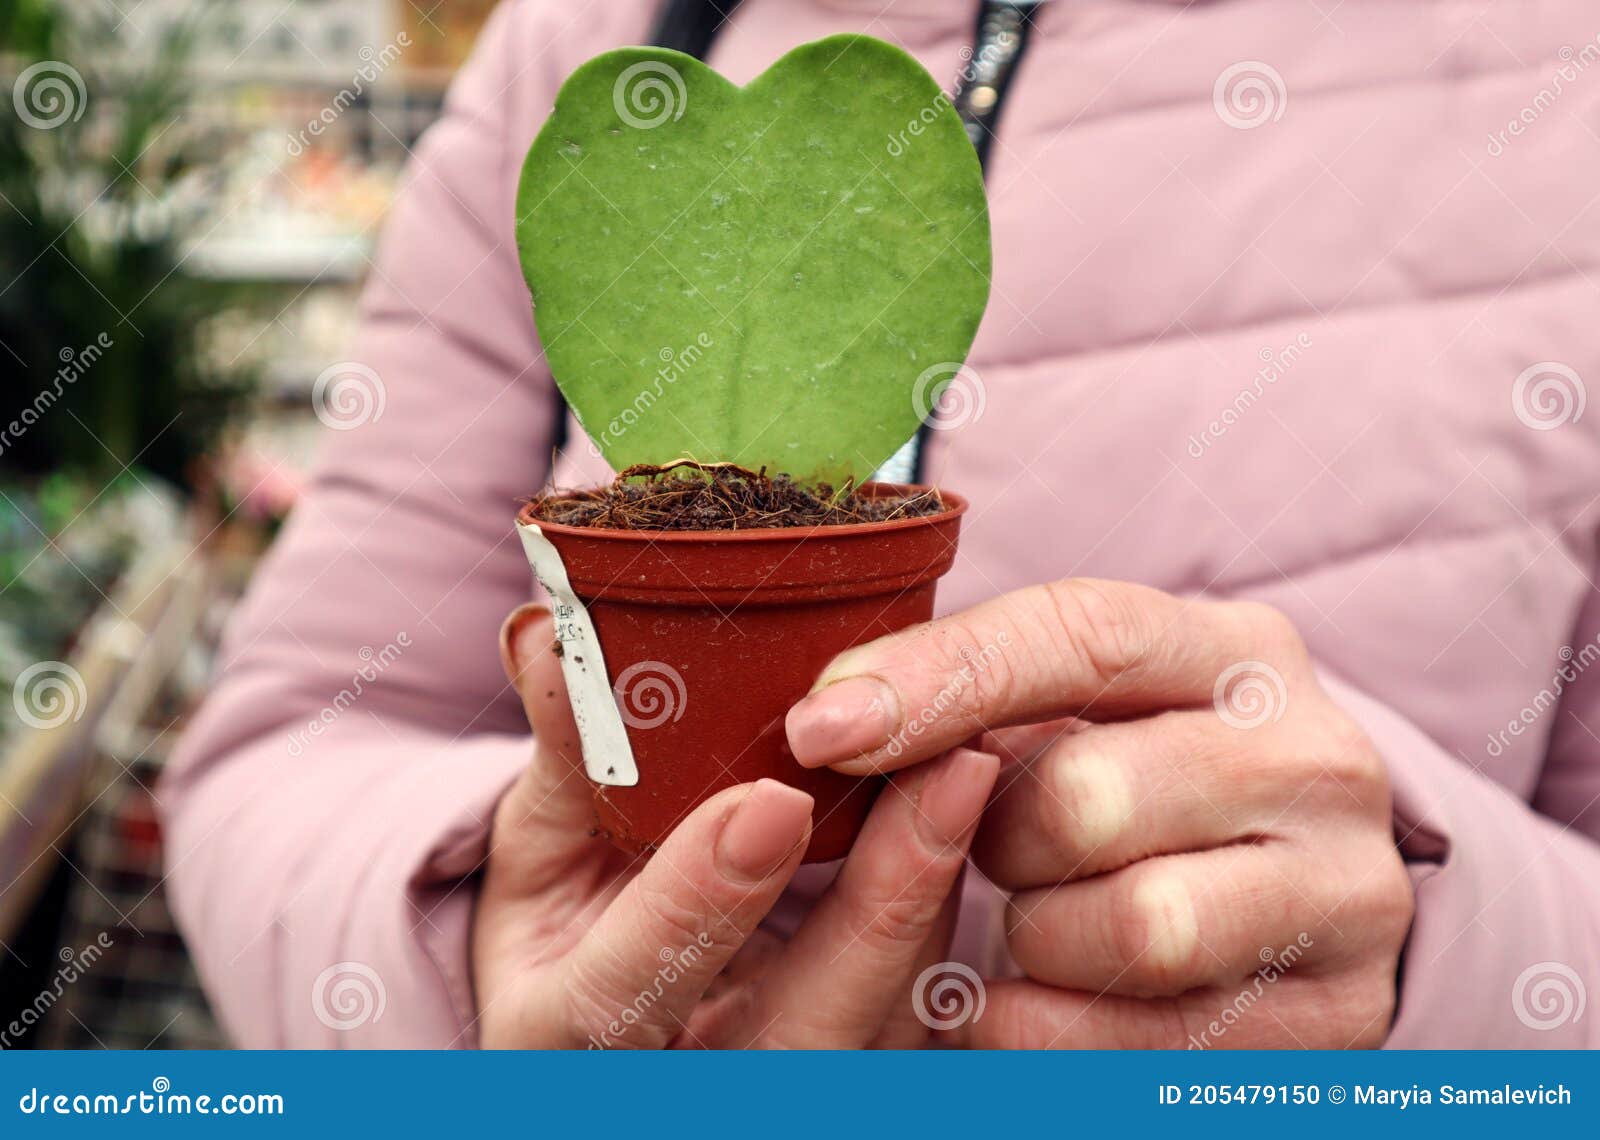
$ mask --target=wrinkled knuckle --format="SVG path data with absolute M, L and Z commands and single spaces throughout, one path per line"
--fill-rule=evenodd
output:
M 1112 897 L 1109 920 L 1104 933 L 1115 961 L 1124 965 L 1130 973 L 1147 969 L 1149 964 L 1141 964 L 1149 943 L 1149 929 L 1145 909 L 1131 890 L 1121 890 Z
M 1389 794 L 1388 772 L 1362 729 L 1341 712 L 1334 710 L 1330 714 L 1318 718 L 1299 734 L 1298 765 L 1315 781 L 1326 783 L 1365 809 L 1386 807 Z
M 966 615 L 956 615 L 931 624 L 913 641 L 907 641 L 902 662 L 895 670 L 905 683 L 900 691 L 921 694 L 920 703 L 914 702 L 901 709 L 902 724 L 897 738 L 903 746 L 942 725 L 951 734 L 983 727 L 985 710 L 1014 700 L 1020 676 L 1009 659 L 1009 648 L 1016 642 L 1004 628 L 982 629 Z
M 1031 765 L 1032 780 L 1021 776 L 1012 791 L 1026 797 L 1028 818 L 1053 854 L 1067 853 L 1076 836 L 1072 818 L 1077 815 L 1079 795 L 1075 788 L 1072 766 L 1076 761 L 1072 743 L 1064 740 L 1043 752 Z
M 946 667 L 945 687 L 966 698 L 964 703 L 982 708 L 997 698 L 1003 700 L 1015 695 L 1020 675 L 1009 658 L 1008 649 L 1014 642 L 1007 629 L 980 629 L 964 616 L 950 620 L 944 627 L 946 642 L 939 657 Z
M 1163 870 L 1134 873 L 1129 887 L 1114 897 L 1112 915 L 1121 960 L 1127 963 L 1127 982 L 1144 994 L 1174 994 L 1190 988 L 1203 978 L 1203 950 L 1198 935 L 1195 905 L 1187 885 L 1181 879 Z
M 732 934 L 731 922 L 709 917 L 702 908 L 683 902 L 665 889 L 646 887 L 641 879 L 638 900 L 643 917 L 643 933 L 646 938 L 659 943 L 663 951 L 708 940 L 714 943 L 728 940 Z M 706 908 L 715 911 L 708 903 Z
M 637 1034 L 629 1041 L 623 1034 L 614 1034 L 614 1028 L 618 1023 L 626 1000 L 614 994 L 608 981 L 597 976 L 578 960 L 574 960 L 566 985 L 561 987 L 561 999 L 564 1009 L 565 1021 L 571 1033 L 580 1041 L 593 1037 L 609 1038 L 615 1036 L 619 1044 L 636 1046 L 644 1043 Z
M 1143 667 L 1152 642 L 1146 623 L 1118 589 L 1109 584 L 1087 579 L 1064 579 L 1042 587 L 1041 618 L 1052 642 L 1066 651 L 1085 670 L 1091 679 L 1103 686 Z
M 1124 829 L 1134 809 L 1132 791 L 1119 766 L 1089 743 L 1075 744 L 1046 756 L 1039 785 L 1031 789 L 1033 821 L 1058 865 L 1067 869 L 1062 878 L 1073 881 L 1108 867 L 1108 850 Z
M 885 900 L 863 901 L 857 924 L 861 940 L 871 947 L 886 949 L 921 943 L 933 926 L 942 905 L 941 898 L 928 899 L 915 891 Z

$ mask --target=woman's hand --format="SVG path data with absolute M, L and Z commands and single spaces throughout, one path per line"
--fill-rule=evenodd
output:
M 1275 610 L 1257 604 L 1184 601 L 1148 588 L 1113 582 L 1068 580 L 1018 593 L 842 654 L 788 718 L 790 744 L 801 763 L 855 773 L 901 769 L 982 734 L 1021 762 L 1004 772 L 973 849 L 976 866 L 1013 894 L 1007 924 L 1010 950 L 1028 979 L 990 983 L 985 1015 L 960 1030 L 963 1042 L 980 1047 L 1349 1047 L 1381 1044 L 1393 1018 L 1397 961 L 1412 915 L 1412 890 L 1394 844 L 1386 769 L 1365 735 L 1322 691 L 1293 624 Z
M 910 989 L 920 970 L 946 957 L 963 861 L 1000 766 L 996 757 L 961 748 L 898 778 L 882 793 L 838 878 L 787 944 L 757 927 L 797 870 L 810 831 L 812 802 L 806 794 L 769 780 L 725 790 L 692 812 L 649 859 L 629 857 L 592 834 L 591 787 L 577 764 L 581 753 L 557 660 L 548 610 L 526 605 L 508 617 L 500 639 L 507 675 L 520 691 L 534 734 L 534 762 L 500 802 L 493 824 L 489 861 L 474 913 L 472 956 L 481 1043 L 486 1047 L 916 1047 L 929 1032 L 914 1016 Z

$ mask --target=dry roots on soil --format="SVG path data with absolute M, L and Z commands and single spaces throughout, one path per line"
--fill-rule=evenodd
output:
M 945 507 L 936 489 L 905 496 L 869 496 L 848 485 L 837 490 L 825 483 L 802 485 L 786 475 L 770 476 L 729 463 L 703 464 L 687 459 L 660 466 L 639 464 L 625 470 L 607 487 L 577 491 L 552 491 L 531 501 L 531 513 L 538 519 L 567 526 L 639 531 L 732 530 L 801 527 L 876 522 L 938 514 Z

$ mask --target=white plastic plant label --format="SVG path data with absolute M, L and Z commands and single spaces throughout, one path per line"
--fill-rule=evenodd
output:
M 531 568 L 553 601 L 557 637 L 561 647 L 561 665 L 582 746 L 586 773 L 597 785 L 636 786 L 639 780 L 635 759 L 610 684 L 597 633 L 587 609 L 573 591 L 559 552 L 535 525 L 518 522 L 518 530 Z

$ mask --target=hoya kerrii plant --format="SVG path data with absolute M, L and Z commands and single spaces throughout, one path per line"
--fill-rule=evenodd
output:
M 850 34 L 801 45 L 742 88 L 691 57 L 661 48 L 626 48 L 597 56 L 571 74 L 526 159 L 517 206 L 517 241 L 546 358 L 561 392 L 601 453 L 622 474 L 611 487 L 544 493 L 517 517 L 531 564 L 556 602 L 563 663 L 602 829 L 625 849 L 647 851 L 703 799 L 732 784 L 772 776 L 817 798 L 809 859 L 833 859 L 845 853 L 878 789 L 877 782 L 799 768 L 786 749 L 782 719 L 838 651 L 931 617 L 935 581 L 952 565 L 963 500 L 946 490 L 870 484 L 871 474 L 915 433 L 938 388 L 967 355 L 987 301 L 990 270 L 988 217 L 981 170 L 962 123 L 934 79 L 907 53 L 874 38 Z

